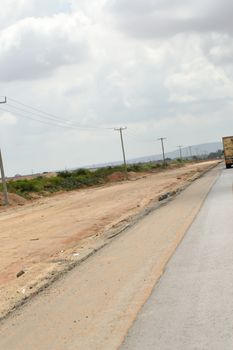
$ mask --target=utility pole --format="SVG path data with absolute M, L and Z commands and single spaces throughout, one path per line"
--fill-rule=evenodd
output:
M 123 157 L 124 165 L 125 179 L 128 179 L 127 167 L 125 153 L 123 138 L 122 131 L 128 129 L 125 127 L 122 127 L 118 128 L 114 128 L 115 131 L 119 131 L 120 133 L 121 144 Z
M 190 157 L 192 158 L 192 146 L 189 146 Z
M 0 168 L 2 183 L 3 189 L 4 201 L 4 205 L 9 205 L 9 200 L 8 195 L 6 182 L 3 163 L 1 152 L 1 148 L 0 150 Z M 5 101 L 0 101 L 0 103 L 7 103 L 7 101 L 6 96 L 4 100 Z
M 9 205 L 9 201 L 6 182 L 4 171 L 3 160 L 2 161 L 1 149 L 0 151 L 0 167 L 2 183 L 3 189 L 4 201 L 4 205 Z
M 3 101 L 0 101 L 0 103 L 7 103 L 7 99 L 6 96 L 5 96 Z
M 159 138 L 157 139 L 161 141 L 162 152 L 163 158 L 163 162 L 165 166 L 166 161 L 165 163 L 165 156 L 164 145 L 163 140 L 167 139 L 164 137 Z
M 183 160 L 182 153 L 182 147 L 184 146 L 181 145 L 176 146 L 179 148 L 180 158 L 182 160 Z

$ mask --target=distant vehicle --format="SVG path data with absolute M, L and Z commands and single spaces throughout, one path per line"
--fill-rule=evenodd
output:
M 233 136 L 229 136 L 227 137 L 223 137 L 222 139 L 223 143 L 223 147 L 225 160 L 226 168 L 230 168 L 233 164 Z

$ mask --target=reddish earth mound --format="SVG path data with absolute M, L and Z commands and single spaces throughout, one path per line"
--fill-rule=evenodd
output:
M 10 205 L 14 206 L 21 205 L 22 205 L 26 204 L 27 200 L 24 198 L 16 194 L 10 193 L 8 195 L 9 197 Z M 3 195 L 4 194 L 0 193 L 0 207 L 4 206 L 3 205 Z
M 107 180 L 110 182 L 115 182 L 125 180 L 125 174 L 122 172 L 115 172 L 113 173 L 107 177 Z M 138 173 L 134 172 L 130 171 L 132 172 L 128 172 L 128 180 L 133 180 L 141 178 L 149 174 L 143 173 Z
M 125 174 L 122 172 L 115 172 L 113 173 L 107 177 L 108 181 L 111 182 L 120 181 L 125 179 Z
M 139 179 L 149 175 L 149 173 L 139 172 L 139 173 L 131 171 L 132 172 L 128 172 L 128 178 L 131 180 Z

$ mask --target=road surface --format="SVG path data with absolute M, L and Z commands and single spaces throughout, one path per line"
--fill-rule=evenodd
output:
M 65 269 L 71 264 L 84 256 L 97 246 L 104 243 L 106 234 L 110 229 L 127 222 L 133 216 L 139 213 L 162 194 L 169 191 L 173 191 L 188 183 L 191 179 L 217 164 L 215 160 L 206 162 L 186 164 L 179 168 L 160 170 L 154 173 L 129 173 L 130 181 L 109 183 L 102 186 L 92 187 L 41 198 L 37 200 L 29 201 L 25 205 L 12 208 L 0 208 L 0 240 L 1 244 L 0 251 L 1 262 L 0 267 L 0 317 L 21 300 L 22 294 L 17 291 L 25 289 L 25 295 L 33 294 L 42 285 L 47 282 L 49 275 L 54 275 Z M 22 270 L 26 271 L 22 278 L 16 278 L 16 274 Z M 117 180 L 119 173 L 113 173 L 111 178 Z M 79 252 L 80 256 L 74 258 L 72 253 Z M 16 195 L 10 194 L 11 199 Z M 15 200 L 18 204 L 18 195 Z M 61 259 L 63 264 L 58 264 Z
M 0 324 L 0 349 L 9 350 L 98 350 L 111 350 L 119 347 L 142 306 L 148 298 L 155 284 L 161 275 L 167 262 L 180 242 L 199 210 L 208 192 L 218 177 L 219 168 L 213 170 L 192 184 L 171 202 L 145 217 L 134 226 L 120 235 L 90 258 L 18 310 Z M 224 175 L 214 190 L 219 212 L 222 216 L 224 212 L 222 205 L 227 208 L 227 193 L 232 190 L 229 187 L 229 179 L 224 183 Z M 212 254 L 218 255 L 218 251 L 212 242 L 211 236 L 203 240 L 204 246 L 199 252 L 209 247 L 215 250 L 204 257 L 212 260 Z M 219 225 L 218 233 L 222 238 L 217 240 L 225 250 L 231 252 L 233 246 L 226 245 L 224 238 L 229 239 L 227 232 L 219 229 L 223 226 Z M 192 294 L 197 288 L 199 281 L 203 283 L 203 275 L 195 273 L 196 280 Z M 191 250 L 187 255 L 189 261 L 198 258 L 198 252 Z M 219 215 L 214 217 L 210 216 L 206 228 L 213 227 L 212 223 Z M 177 298 L 171 293 L 170 303 L 175 302 Z M 166 327 L 166 333 L 171 328 L 172 324 L 168 323 Z M 182 271 L 186 269 L 181 257 Z M 225 265 L 221 268 L 225 273 Z M 184 288 L 179 285 L 179 291 Z M 198 269 L 202 271 L 202 264 Z M 227 258 L 233 259 L 233 255 Z M 207 265 L 203 271 L 207 271 Z M 190 276 L 190 282 L 194 279 Z M 199 309 L 194 308 L 200 314 Z M 144 345 L 140 349 L 146 349 Z
M 233 350 L 233 344 L 233 186 L 233 169 L 224 170 L 206 200 L 199 214 L 167 266 L 166 271 L 150 297 L 140 312 L 138 317 L 125 340 L 121 350 L 166 350 L 208 350 Z

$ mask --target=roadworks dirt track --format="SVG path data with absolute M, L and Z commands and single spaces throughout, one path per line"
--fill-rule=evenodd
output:
M 132 223 L 134 218 L 146 212 L 145 209 L 157 203 L 159 197 L 165 193 L 176 191 L 186 186 L 202 174 L 217 164 L 215 161 L 202 163 L 186 165 L 181 168 L 164 171 L 152 174 L 140 174 L 125 182 L 120 182 L 99 187 L 60 194 L 49 198 L 43 198 L 23 206 L 6 209 L 0 213 L 1 264 L 0 269 L 0 319 L 31 295 L 35 294 L 62 274 L 78 264 L 96 251 L 108 243 L 110 238 Z

